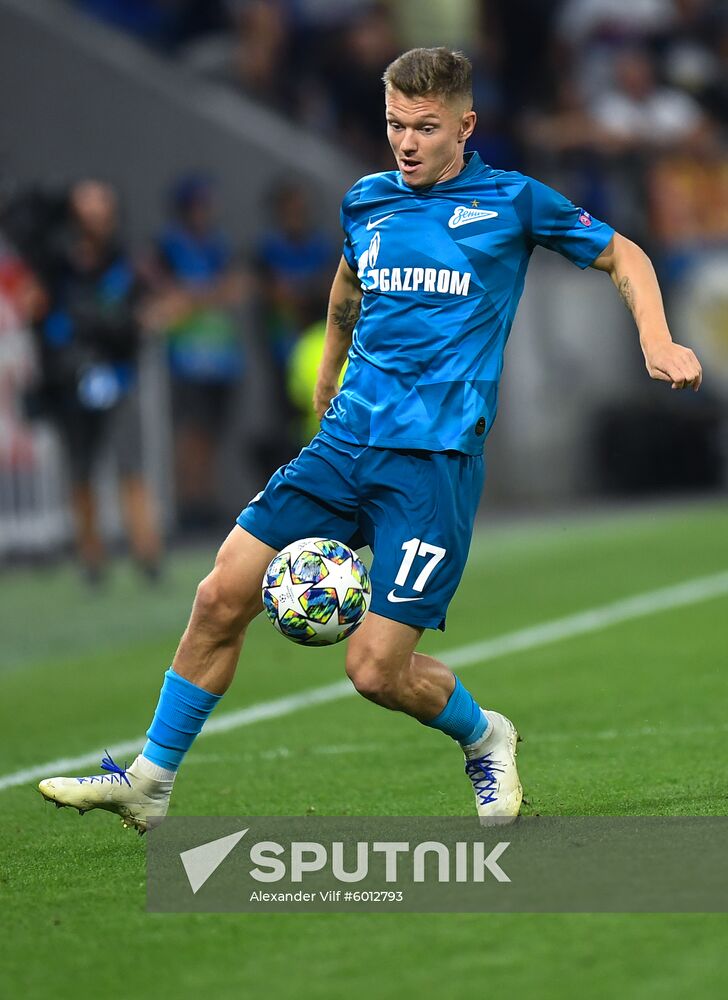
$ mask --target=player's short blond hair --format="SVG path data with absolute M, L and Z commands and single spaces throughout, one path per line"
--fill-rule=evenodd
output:
M 383 76 L 383 80 L 387 89 L 391 88 L 399 91 L 407 97 L 438 97 L 444 100 L 456 99 L 472 103 L 472 66 L 470 60 L 462 52 L 443 47 L 415 48 L 403 53 L 388 66 Z

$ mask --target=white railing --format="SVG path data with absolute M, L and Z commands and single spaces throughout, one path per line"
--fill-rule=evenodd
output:
M 10 556 L 51 554 L 63 547 L 70 537 L 71 528 L 67 500 L 67 488 L 58 440 L 50 427 L 44 424 L 38 424 L 31 427 L 0 426 L 0 559 Z

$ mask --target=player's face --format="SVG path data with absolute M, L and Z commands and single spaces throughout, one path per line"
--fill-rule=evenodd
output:
M 445 101 L 437 97 L 409 97 L 392 88 L 388 88 L 386 98 L 387 135 L 399 169 L 405 182 L 412 187 L 426 187 L 449 179 L 457 175 L 462 168 L 465 142 L 474 130 L 476 117 L 473 111 L 465 108 L 460 100 Z

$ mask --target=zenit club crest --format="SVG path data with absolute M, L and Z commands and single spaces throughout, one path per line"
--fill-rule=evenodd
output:
M 457 206 L 454 211 L 448 222 L 449 228 L 453 229 L 476 222 L 489 220 L 498 216 L 498 212 L 493 210 L 470 208 L 463 206 Z

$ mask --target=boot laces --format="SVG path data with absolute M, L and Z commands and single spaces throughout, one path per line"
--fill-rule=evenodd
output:
M 465 772 L 471 781 L 481 806 L 497 801 L 498 778 L 496 774 L 504 772 L 504 768 L 499 766 L 500 762 L 492 759 L 492 752 L 488 752 L 483 756 L 467 760 L 465 766 Z
M 108 773 L 101 775 L 97 775 L 86 777 L 80 777 L 76 779 L 79 784 L 109 783 L 122 785 L 124 783 L 131 788 L 131 783 L 127 776 L 128 765 L 120 766 L 113 760 L 107 749 L 106 756 L 101 759 L 101 768 Z

